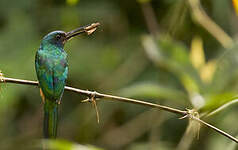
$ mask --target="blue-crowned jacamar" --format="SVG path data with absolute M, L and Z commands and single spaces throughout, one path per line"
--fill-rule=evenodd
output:
M 44 104 L 44 111 L 43 132 L 45 138 L 56 138 L 57 131 L 58 109 L 58 104 L 59 106 L 64 91 L 65 83 L 67 78 L 68 72 L 68 67 L 67 54 L 64 49 L 64 46 L 67 41 L 79 34 L 85 32 L 89 34 L 96 30 L 96 29 L 97 23 L 82 27 L 81 27 L 69 32 L 59 31 L 54 31 L 46 35 L 41 42 L 40 47 L 36 53 L 35 62 L 35 67 L 40 89 L 41 96 L 43 100 Z

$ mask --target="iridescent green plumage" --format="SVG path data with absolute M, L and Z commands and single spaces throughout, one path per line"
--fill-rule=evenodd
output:
M 55 31 L 48 34 L 44 37 L 38 50 L 36 54 L 35 61 L 35 67 L 40 88 L 40 92 L 44 103 L 44 130 L 43 128 L 45 138 L 56 138 L 57 132 L 58 108 L 58 104 L 59 106 L 64 90 L 65 82 L 67 78 L 68 68 L 67 55 L 63 48 L 65 43 L 72 38 L 85 32 L 89 34 L 93 33 L 97 29 L 95 28 L 101 24 L 97 23 L 94 23 L 89 25 L 78 28 L 69 32 L 59 31 Z
M 68 70 L 67 55 L 63 48 L 64 44 L 64 41 L 66 37 L 66 33 L 62 31 L 56 31 L 50 33 L 43 38 L 41 45 L 39 49 L 36 54 L 35 62 L 35 66 L 39 83 L 41 89 L 43 94 L 44 104 L 44 136 L 47 138 L 55 138 L 57 131 L 57 121 L 58 105 L 61 99 L 62 95 L 64 91 L 65 81 L 67 78 Z

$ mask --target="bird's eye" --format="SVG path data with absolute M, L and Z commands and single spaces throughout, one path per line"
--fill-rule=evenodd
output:
M 58 40 L 62 38 L 61 37 L 60 35 L 56 35 L 56 39 Z

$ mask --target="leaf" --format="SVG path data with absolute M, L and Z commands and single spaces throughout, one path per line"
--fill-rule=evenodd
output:
M 238 102 L 238 97 L 237 97 L 232 100 L 222 105 L 208 114 L 205 116 L 207 117 L 211 116 L 219 112 L 224 110 L 228 107 L 234 104 L 237 104 Z
M 226 93 L 219 94 L 215 94 L 211 96 L 210 97 L 206 103 L 204 107 L 201 108 L 201 112 L 211 112 L 220 107 L 226 103 L 231 101 L 235 99 L 233 98 L 235 98 L 237 94 L 235 93 L 230 92 L 226 92 Z
M 194 93 L 198 93 L 199 92 L 199 88 L 197 84 L 191 77 L 184 73 L 180 78 L 180 79 L 183 84 L 185 88 L 190 94 Z
M 168 142 L 161 141 L 157 142 L 154 142 L 154 141 L 150 143 L 148 142 L 135 142 L 129 146 L 130 147 L 126 150 L 152 150 L 150 149 L 155 150 L 170 150 L 175 148 Z
M 56 140 L 43 140 L 43 147 L 47 149 L 45 150 L 102 150 L 102 149 L 94 147 L 95 146 L 87 146 L 78 144 L 63 140 L 58 140 L 58 139 Z
M 188 49 L 184 46 L 168 38 L 160 38 L 157 44 L 155 42 L 151 36 L 144 36 L 143 40 L 142 38 L 142 43 L 144 47 L 146 53 L 149 59 L 157 66 L 161 68 L 164 68 L 168 70 L 175 75 L 181 82 L 186 89 L 190 92 L 194 90 L 196 90 L 193 92 L 196 92 L 200 90 L 201 84 L 200 77 L 198 73 L 194 67 L 193 67 L 189 58 L 189 56 Z M 192 84 L 187 85 L 188 82 Z

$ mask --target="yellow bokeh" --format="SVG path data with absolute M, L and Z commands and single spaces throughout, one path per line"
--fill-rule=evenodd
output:
M 200 70 L 200 69 L 205 63 L 205 59 L 203 47 L 203 42 L 201 38 L 197 36 L 193 38 L 191 45 L 190 59 L 194 67 L 198 70 Z
M 235 9 L 236 15 L 238 15 L 238 0 L 232 0 L 234 9 Z
M 197 69 L 203 82 L 205 83 L 209 83 L 212 80 L 214 72 L 215 72 L 216 68 L 216 61 L 214 60 L 210 61 L 207 63 L 206 63 L 202 39 L 199 37 L 194 37 L 191 44 L 190 61 L 191 61 L 193 66 Z
M 201 68 L 200 73 L 201 78 L 205 83 L 209 83 L 212 79 L 215 71 L 216 69 L 216 61 L 214 60 L 209 61 L 206 65 L 205 65 Z
M 66 0 L 66 3 L 69 5 L 75 5 L 80 1 L 78 0 Z

